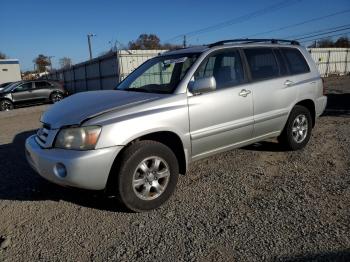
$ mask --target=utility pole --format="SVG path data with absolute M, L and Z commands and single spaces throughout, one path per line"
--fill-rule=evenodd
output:
M 51 58 L 54 58 L 56 56 L 48 56 L 49 61 L 50 65 L 50 71 L 52 71 L 52 63 Z
M 91 37 L 93 37 L 97 35 L 95 34 L 89 33 L 87 36 L 88 40 L 88 44 L 89 50 L 90 60 L 92 60 L 92 54 L 91 41 Z
M 113 52 L 113 45 L 112 41 L 107 42 L 110 44 L 110 51 Z
M 185 49 L 187 44 L 186 41 L 186 35 L 184 35 L 183 38 L 183 46 Z

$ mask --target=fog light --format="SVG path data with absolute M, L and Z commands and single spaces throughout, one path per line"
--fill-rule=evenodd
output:
M 67 172 L 65 167 L 62 163 L 58 163 L 54 166 L 53 170 L 54 174 L 58 177 L 61 178 L 65 178 L 67 176 Z

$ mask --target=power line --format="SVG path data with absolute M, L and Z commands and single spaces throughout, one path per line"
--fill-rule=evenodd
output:
M 267 13 L 279 10 L 280 9 L 293 5 L 302 1 L 304 0 L 293 0 L 291 1 L 283 1 L 278 3 L 250 13 L 222 22 L 217 24 L 200 29 L 194 31 L 186 32 L 188 33 L 178 35 L 167 40 L 164 42 L 169 42 L 177 39 L 181 39 L 185 34 L 188 37 L 193 37 L 193 36 L 209 32 L 218 30 L 225 27 L 230 26 L 234 24 L 240 23 L 256 17 L 261 16 Z
M 345 24 L 347 25 L 343 25 L 329 28 L 313 31 L 311 31 L 307 33 L 295 35 L 292 35 L 284 37 L 282 38 L 289 39 L 296 39 L 298 37 L 302 37 L 317 33 L 323 32 L 331 30 L 334 30 L 342 28 L 349 26 L 350 26 L 350 24 Z
M 350 29 L 350 27 L 345 28 L 341 29 L 340 29 L 327 32 L 318 34 L 316 34 L 309 36 L 295 39 L 297 40 L 301 40 L 314 37 L 327 34 L 337 32 L 346 30 Z
M 327 35 L 319 38 L 310 39 L 302 41 L 300 42 L 303 43 L 312 42 L 318 40 L 320 40 L 332 37 L 339 36 L 344 36 L 350 33 L 350 31 L 346 32 L 345 32 L 338 34 Z
M 297 23 L 289 25 L 288 25 L 278 28 L 263 32 L 257 33 L 247 36 L 246 36 L 247 38 L 255 36 L 260 35 L 266 34 L 279 31 L 290 28 L 299 26 L 305 24 L 331 17 L 343 14 L 348 13 L 350 12 L 350 9 L 346 9 L 348 10 L 345 10 L 334 13 L 328 15 L 322 16 L 307 20 Z

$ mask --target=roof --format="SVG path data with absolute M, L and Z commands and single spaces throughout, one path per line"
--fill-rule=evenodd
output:
M 182 54 L 197 53 L 201 53 L 212 48 L 219 49 L 223 47 L 243 47 L 247 46 L 254 47 L 264 46 L 267 47 L 286 46 L 293 47 L 300 46 L 298 42 L 293 40 L 275 39 L 235 39 L 231 40 L 225 40 L 206 45 L 189 47 L 166 52 L 161 55 L 173 55 Z
M 207 47 L 209 46 L 202 45 L 204 46 L 196 46 L 185 48 L 178 49 L 169 51 L 162 54 L 163 55 L 173 55 L 180 54 L 197 53 L 201 53 L 209 48 Z
M 17 59 L 0 59 L 0 64 L 19 64 L 19 60 Z

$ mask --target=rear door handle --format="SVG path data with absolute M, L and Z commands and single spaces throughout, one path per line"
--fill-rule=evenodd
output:
M 290 86 L 294 85 L 294 82 L 290 80 L 286 80 L 284 84 L 286 87 L 290 87 Z
M 242 89 L 239 94 L 239 96 L 246 97 L 248 96 L 246 95 L 248 95 L 252 92 L 250 90 Z

